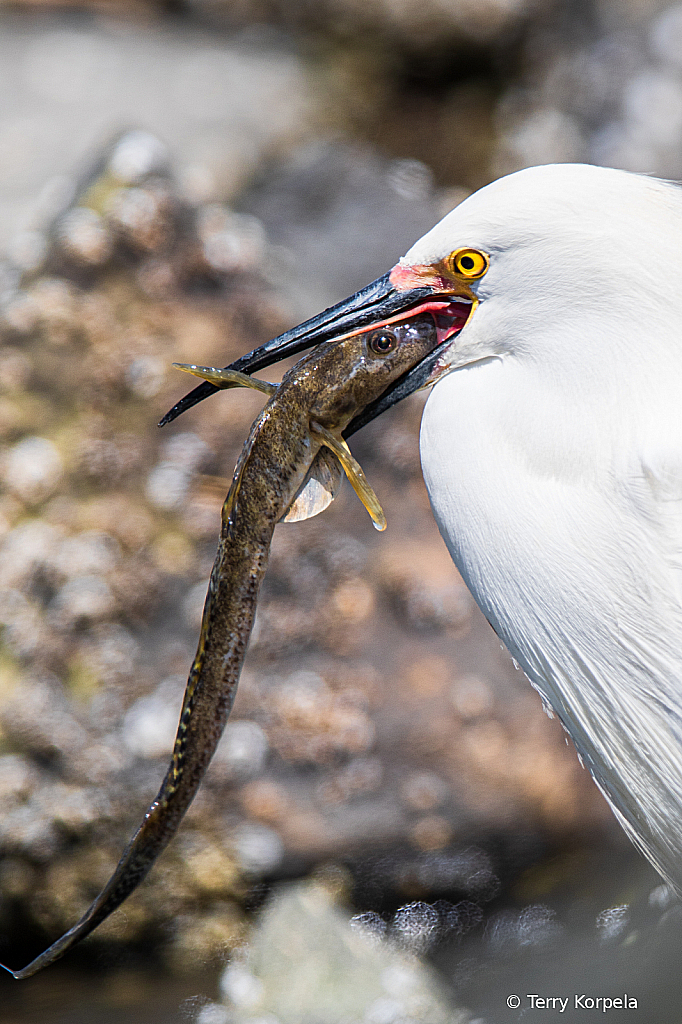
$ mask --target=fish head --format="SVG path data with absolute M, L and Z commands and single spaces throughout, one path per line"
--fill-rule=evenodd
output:
M 295 383 L 300 395 L 304 394 L 311 419 L 333 432 L 342 432 L 355 417 L 377 400 L 392 385 L 423 361 L 439 345 L 439 331 L 432 313 L 421 313 L 410 318 L 392 320 L 320 344 L 296 364 L 282 382 Z
M 307 418 L 311 432 L 323 443 L 291 505 L 283 517 L 284 521 L 297 521 L 317 514 L 330 504 L 338 490 L 343 468 L 356 492 L 367 508 L 377 529 L 384 530 L 386 522 L 381 506 L 359 465 L 355 461 L 342 436 L 349 424 L 369 409 L 398 382 L 402 381 L 439 346 L 439 330 L 433 314 L 423 312 L 410 317 L 396 318 L 320 343 L 284 376 L 273 402 L 288 404 Z

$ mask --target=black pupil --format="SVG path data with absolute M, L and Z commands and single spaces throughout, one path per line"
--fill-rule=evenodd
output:
M 470 256 L 463 256 L 460 261 L 462 267 L 466 270 L 472 270 L 475 265 L 473 258 Z
M 391 351 L 396 343 L 396 337 L 391 331 L 378 331 L 372 336 L 370 344 L 372 349 L 378 353 L 385 353 Z

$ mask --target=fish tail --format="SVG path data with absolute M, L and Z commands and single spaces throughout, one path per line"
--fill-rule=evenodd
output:
M 149 843 L 149 822 L 154 813 L 155 803 L 148 811 L 143 824 L 129 845 L 108 883 L 80 920 L 68 931 L 25 967 L 19 970 L 13 970 L 5 965 L 0 965 L 18 980 L 30 977 L 60 958 L 73 946 L 89 934 L 118 907 L 146 876 L 156 857 L 168 840 Z
M 198 649 L 188 679 L 171 762 L 159 792 L 147 811 L 142 823 L 125 850 L 111 878 L 80 920 L 68 931 L 25 967 L 17 971 L 0 964 L 17 979 L 28 978 L 58 959 L 89 934 L 116 909 L 143 880 L 159 855 L 171 840 L 197 791 L 221 736 L 233 703 L 251 628 L 257 595 L 267 560 L 267 555 L 248 562 L 255 571 L 249 574 L 248 594 L 242 588 L 234 598 L 230 594 L 227 541 L 221 540 L 207 595 Z M 243 573 L 243 566 L 232 567 L 235 574 Z

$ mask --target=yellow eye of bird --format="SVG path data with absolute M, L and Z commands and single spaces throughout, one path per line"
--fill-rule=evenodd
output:
M 462 248 L 452 253 L 449 259 L 452 268 L 455 273 L 468 279 L 476 279 L 482 277 L 488 269 L 489 265 L 489 259 L 488 255 L 476 249 L 468 248 Z

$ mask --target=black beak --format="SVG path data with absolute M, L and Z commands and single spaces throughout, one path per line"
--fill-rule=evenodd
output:
M 227 368 L 251 374 L 322 342 L 368 327 L 409 310 L 434 294 L 435 289 L 427 286 L 400 291 L 393 286 L 388 273 L 353 295 L 248 353 L 231 364 Z M 387 408 L 424 384 L 435 361 L 435 352 L 429 356 L 353 420 L 344 433 L 349 436 Z M 207 381 L 203 381 L 175 405 L 158 423 L 163 426 L 219 389 Z

